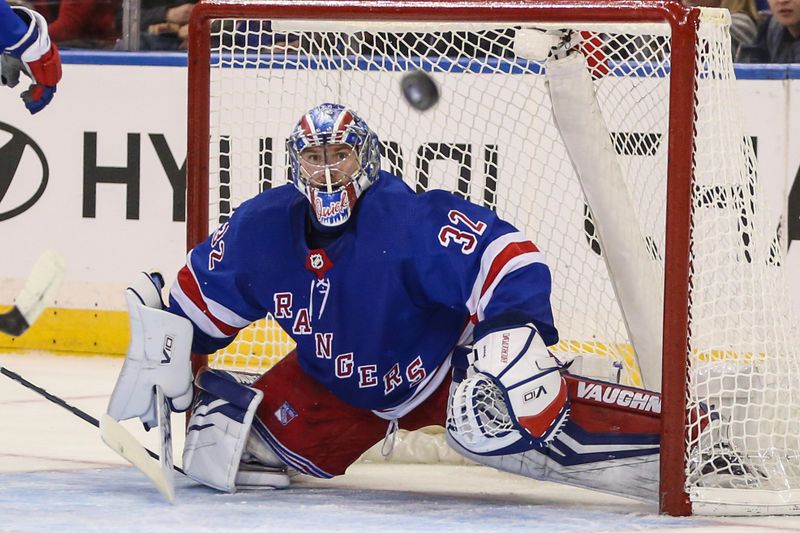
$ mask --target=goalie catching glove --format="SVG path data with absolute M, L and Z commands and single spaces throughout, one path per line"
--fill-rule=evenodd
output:
M 49 104 L 56 91 L 56 86 L 62 75 L 60 55 L 57 48 L 50 40 L 45 19 L 38 12 L 19 6 L 11 6 L 12 9 L 29 28 L 19 41 L 8 46 L 0 56 L 0 85 L 14 87 L 19 83 L 20 71 L 32 79 L 33 83 L 21 96 L 30 114 L 35 114 Z
M 190 407 L 193 391 L 190 359 L 193 330 L 191 323 L 185 318 L 164 311 L 160 292 L 164 285 L 162 275 L 142 273 L 126 291 L 126 298 L 129 311 L 131 340 L 122 369 L 109 403 L 108 414 L 118 421 L 136 417 L 141 419 L 146 429 L 158 426 L 155 387 L 158 386 L 169 400 L 173 411 L 182 412 Z
M 468 358 L 467 377 L 454 385 L 448 407 L 448 432 L 455 441 L 469 452 L 480 455 L 505 455 L 541 447 L 550 442 L 567 419 L 569 410 L 566 383 L 560 372 L 561 366 L 549 353 L 534 327 L 526 325 L 491 332 L 476 341 Z

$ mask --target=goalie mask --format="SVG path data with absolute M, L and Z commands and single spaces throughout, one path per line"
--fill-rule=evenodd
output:
M 367 124 L 351 110 L 339 104 L 324 103 L 310 110 L 298 122 L 287 142 L 292 180 L 295 186 L 309 201 L 315 216 L 321 225 L 328 227 L 336 227 L 345 223 L 351 216 L 357 200 L 370 185 L 377 179 L 380 166 L 380 146 L 377 136 L 368 128 Z

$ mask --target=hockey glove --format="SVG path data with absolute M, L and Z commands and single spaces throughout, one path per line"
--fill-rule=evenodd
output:
M 56 46 L 50 40 L 45 19 L 37 12 L 18 6 L 11 6 L 14 11 L 28 26 L 28 31 L 18 42 L 6 48 L 0 59 L 0 82 L 11 87 L 16 86 L 19 80 L 19 73 L 23 72 L 34 81 L 21 96 L 27 108 L 33 115 L 50 103 L 56 91 L 56 86 L 62 75 L 60 55 Z
M 164 284 L 161 274 L 148 275 L 142 272 L 137 279 L 126 291 L 130 322 L 131 340 L 122 369 L 109 403 L 108 414 L 118 421 L 139 416 L 147 430 L 158 425 L 157 419 L 155 387 L 159 386 L 170 402 L 172 410 L 180 412 L 189 408 L 192 398 L 192 376 L 190 360 L 193 331 L 192 325 L 186 318 L 164 311 L 160 291 Z
M 491 332 L 474 343 L 466 378 L 454 385 L 448 408 L 448 431 L 453 439 L 470 452 L 481 455 L 501 455 L 525 451 L 546 445 L 553 439 L 567 418 L 569 405 L 566 384 L 560 372 L 560 365 L 550 354 L 533 326 L 520 326 Z

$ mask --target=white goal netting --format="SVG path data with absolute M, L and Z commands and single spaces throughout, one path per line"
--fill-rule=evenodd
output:
M 667 171 L 670 155 L 670 63 L 672 40 L 669 24 L 535 24 L 391 23 L 371 21 L 348 24 L 233 18 L 212 19 L 210 61 L 209 232 L 227 219 L 238 204 L 261 191 L 287 183 L 286 137 L 303 112 L 324 101 L 338 102 L 357 110 L 383 142 L 383 168 L 401 176 L 418 191 L 441 187 L 495 210 L 529 236 L 544 253 L 553 273 L 552 304 L 562 341 L 551 349 L 562 359 L 580 358 L 572 368 L 590 376 L 656 390 L 660 389 L 663 306 L 665 257 Z M 760 194 L 751 142 L 743 134 L 737 110 L 726 11 L 704 10 L 698 33 L 694 133 L 689 312 L 686 394 L 688 416 L 685 485 L 698 510 L 704 501 L 749 505 L 754 498 L 779 491 L 784 503 L 800 508 L 800 412 L 800 353 L 783 283 L 781 211 Z M 589 207 L 587 185 L 578 178 L 581 168 L 556 121 L 545 66 L 524 43 L 531 27 L 580 30 L 601 126 L 608 132 L 583 152 L 597 165 L 603 199 Z M 292 349 L 295 343 L 268 318 L 241 332 L 235 343 L 213 358 L 212 365 L 264 370 Z M 429 72 L 443 96 L 436 106 L 423 114 L 411 108 L 401 97 L 400 80 L 405 73 L 419 69 Z M 733 472 L 721 455 L 744 463 L 744 474 Z M 615 258 L 603 246 L 626 251 Z M 779 509 L 763 496 L 767 512 Z

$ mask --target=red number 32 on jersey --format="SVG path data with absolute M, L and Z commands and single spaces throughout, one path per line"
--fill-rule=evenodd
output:
M 474 222 L 463 213 L 457 210 L 450 210 L 448 213 L 448 218 L 452 224 L 445 225 L 440 230 L 438 234 L 438 240 L 442 246 L 447 247 L 453 243 L 461 246 L 461 252 L 465 254 L 469 254 L 473 252 L 477 244 L 477 236 L 482 235 L 488 225 L 481 221 Z M 468 228 L 465 230 L 459 229 L 454 225 L 462 225 Z

